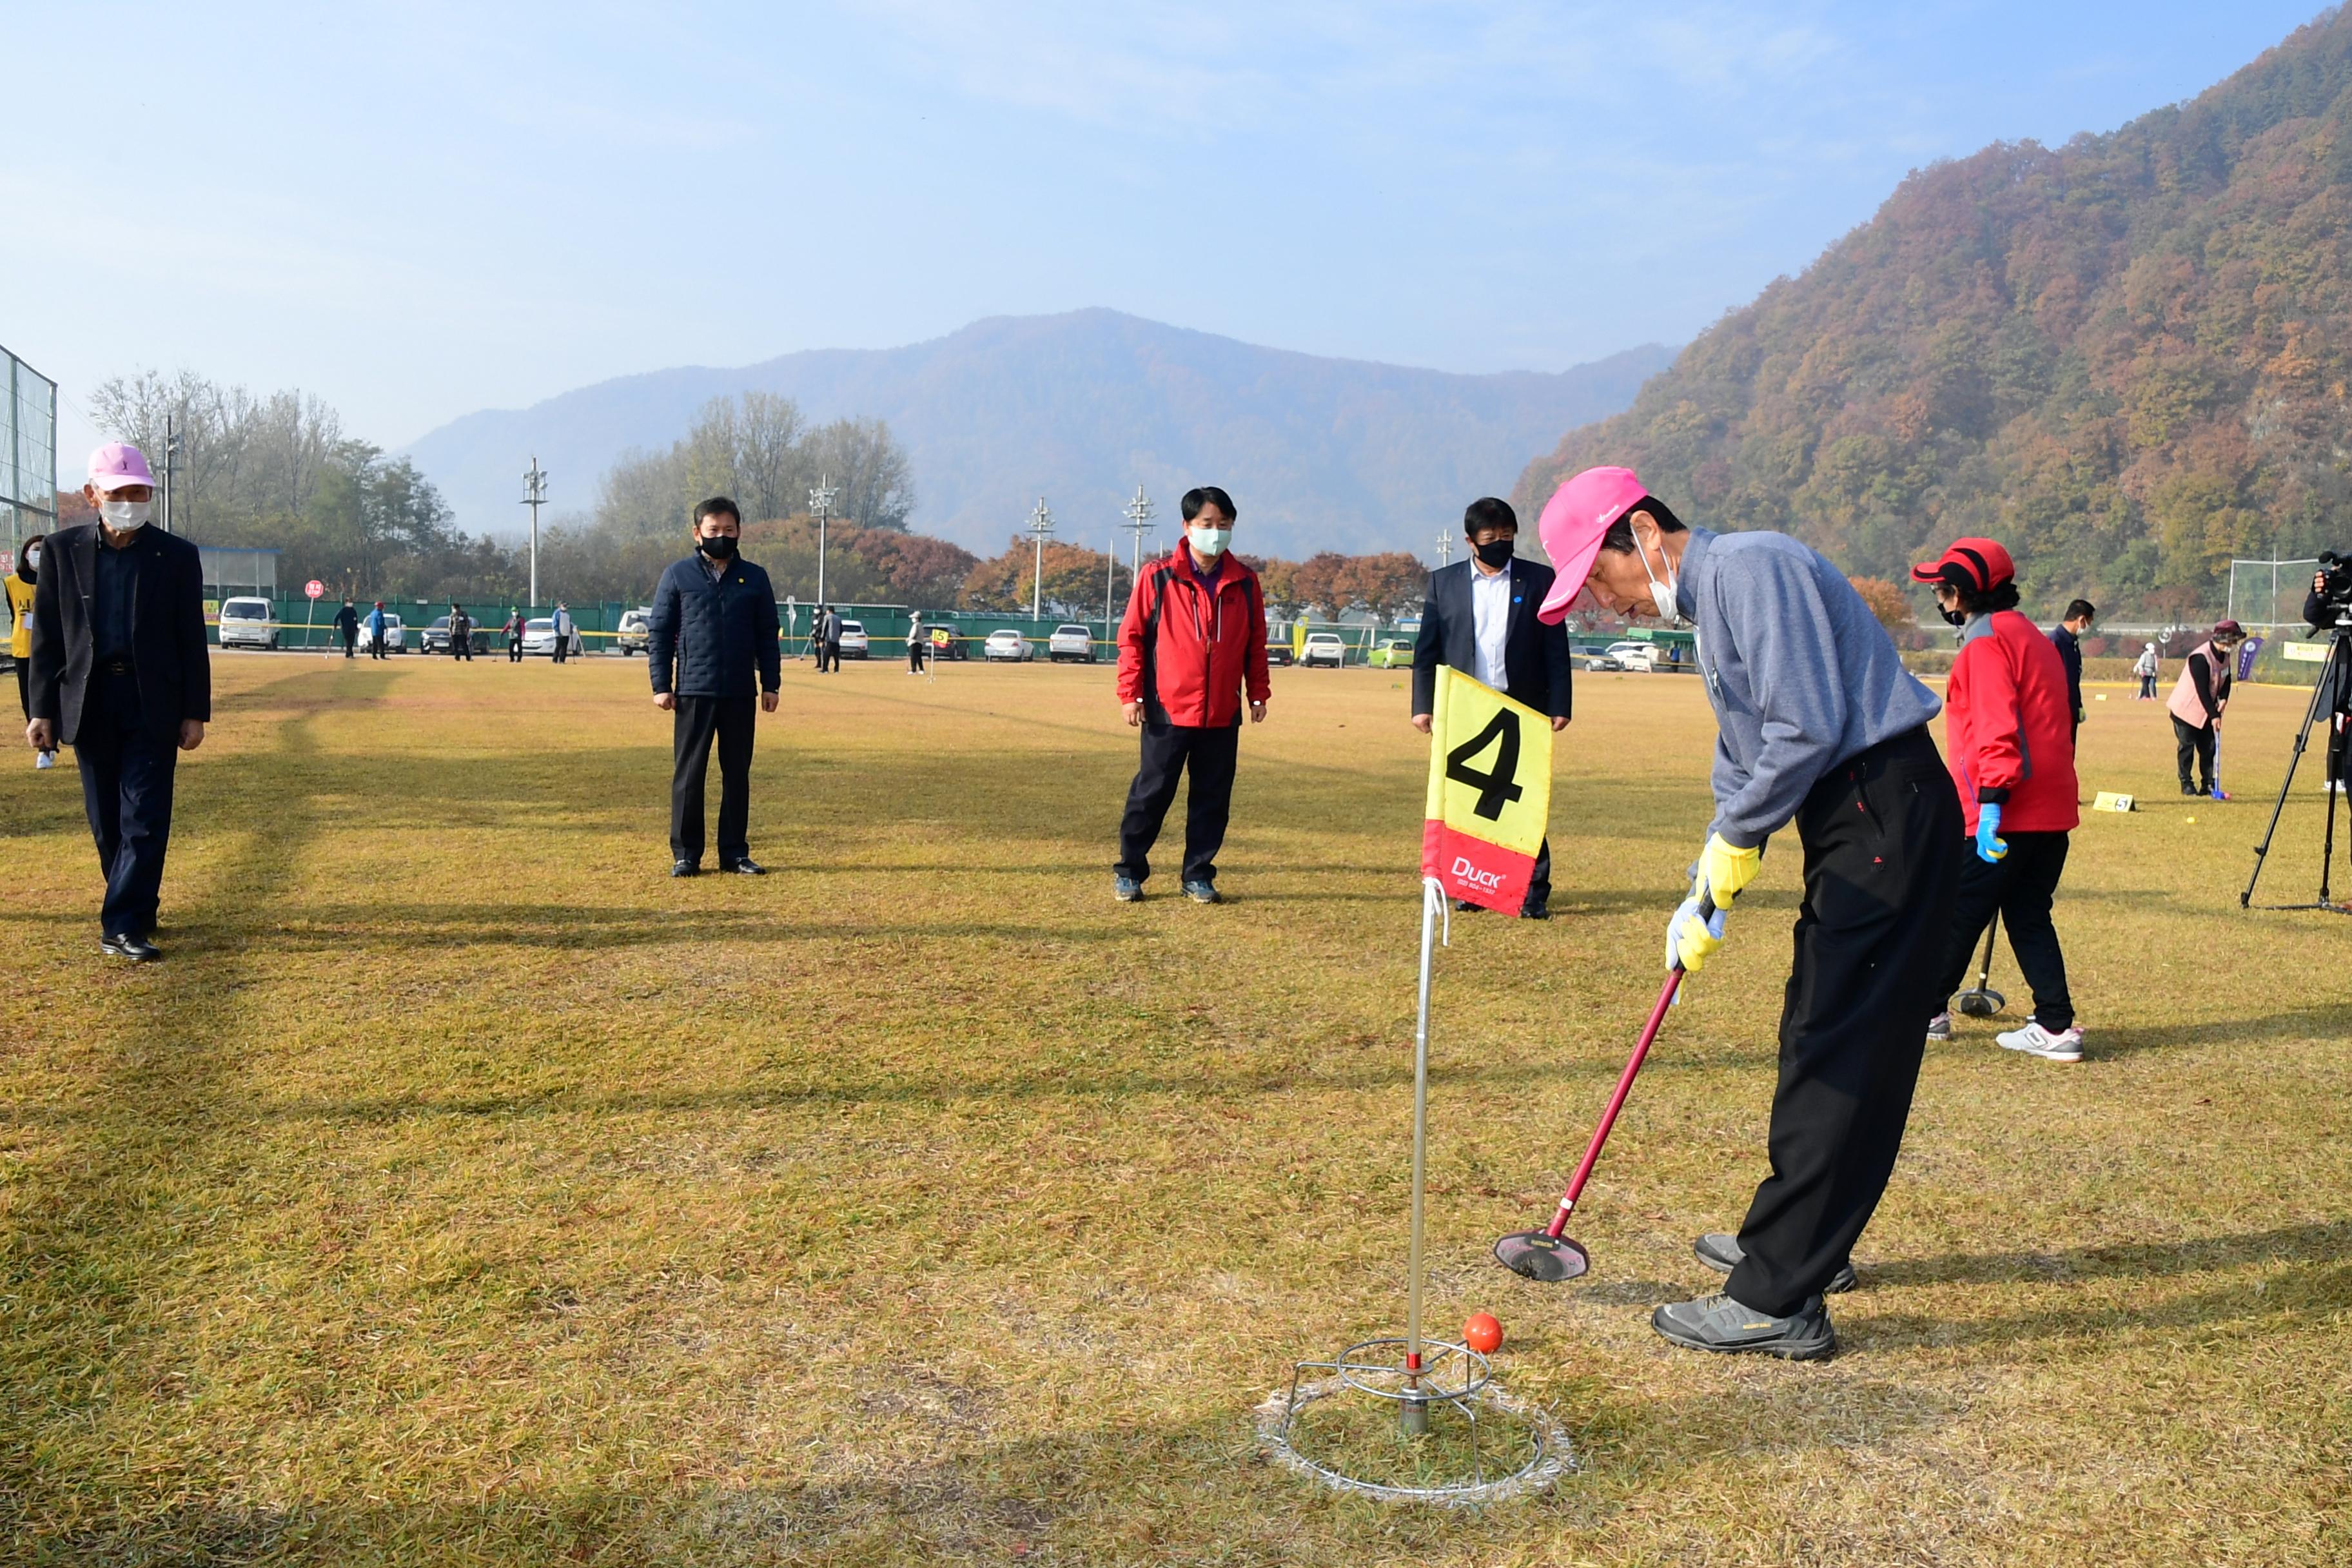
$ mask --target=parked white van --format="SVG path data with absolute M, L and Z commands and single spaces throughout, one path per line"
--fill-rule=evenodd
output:
M 272 603 L 268 599 L 255 597 L 230 597 L 221 602 L 218 616 L 218 643 L 224 648 L 234 647 L 276 648 L 278 645 L 278 631 L 271 625 L 274 612 Z

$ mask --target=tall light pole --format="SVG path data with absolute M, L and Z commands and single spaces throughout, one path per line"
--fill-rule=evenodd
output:
M 176 473 L 182 466 L 181 458 L 184 449 L 184 436 L 173 415 L 167 413 L 163 455 L 162 523 L 164 532 L 175 532 L 173 501 Z
M 1029 531 L 1033 533 L 1035 555 L 1035 574 L 1033 591 L 1033 621 L 1040 618 L 1042 612 L 1042 548 L 1045 539 L 1053 532 L 1053 520 L 1045 500 L 1041 495 L 1030 517 Z
M 1139 484 L 1136 495 L 1122 510 L 1129 521 L 1122 526 L 1131 532 L 1133 542 L 1131 552 L 1131 578 L 1139 577 L 1140 546 L 1142 536 L 1154 526 L 1150 521 L 1155 509 Z
M 538 556 L 541 507 L 547 503 L 546 482 L 550 475 L 540 468 L 534 453 L 530 468 L 524 473 L 526 493 L 520 503 L 530 508 L 531 512 L 530 556 L 529 604 L 533 609 L 539 605 Z
M 818 513 L 820 524 L 818 595 L 817 603 L 820 607 L 827 603 L 825 595 L 825 568 L 826 537 L 830 505 L 839 493 L 830 483 L 829 473 L 821 476 L 819 486 L 812 488 L 808 493 L 811 508 Z
M 1437 551 L 1442 567 L 1450 563 L 1451 552 L 1453 545 L 1453 536 L 1450 530 L 1442 530 L 1437 542 Z

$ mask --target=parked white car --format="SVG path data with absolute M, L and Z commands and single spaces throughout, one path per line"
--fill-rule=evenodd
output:
M 556 647 L 555 623 L 552 617 L 540 617 L 526 620 L 522 645 L 524 654 L 552 657 Z
M 384 646 L 387 652 L 396 654 L 405 651 L 404 627 L 398 615 L 386 611 L 383 617 L 385 628 Z M 362 651 L 372 650 L 375 644 L 371 630 L 371 613 L 361 614 L 356 649 Z
M 842 657 L 864 660 L 869 658 L 870 645 L 869 637 L 861 621 L 845 619 L 842 622 L 839 651 Z
M 1297 662 L 1302 668 L 1320 665 L 1337 669 L 1345 664 L 1346 646 L 1340 636 L 1335 633 L 1310 633 L 1306 637 Z
M 271 625 L 273 609 L 270 600 L 257 597 L 230 597 L 221 602 L 218 618 L 218 643 L 224 648 L 234 647 L 276 648 L 278 645 L 278 631 Z
M 622 655 L 645 654 L 648 650 L 650 605 L 623 611 L 617 625 L 614 646 Z
M 1033 658 L 1032 647 L 1021 632 L 1015 629 L 1004 628 L 990 633 L 985 639 L 982 647 L 982 658 L 992 661 L 1027 662 Z
M 1074 622 L 1058 626 L 1047 640 L 1049 662 L 1096 662 L 1096 655 L 1090 628 Z
M 1620 668 L 1629 671 L 1655 672 L 1659 664 L 1662 651 L 1656 645 L 1634 641 L 1622 641 L 1611 645 L 1606 651 Z

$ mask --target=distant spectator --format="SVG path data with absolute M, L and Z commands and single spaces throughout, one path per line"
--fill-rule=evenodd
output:
M 572 620 L 565 605 L 560 601 L 556 605 L 554 614 L 552 658 L 557 663 L 566 662 L 570 652 L 573 631 Z
M 21 708 L 28 723 L 32 718 L 28 688 L 30 667 L 30 644 L 37 574 L 41 559 L 43 534 L 33 534 L 21 546 L 16 568 L 5 577 L 5 592 L 12 620 L 10 651 L 14 661 Z M 37 750 L 35 767 L 45 770 L 55 766 L 56 747 Z
M 2157 642 L 2149 641 L 2145 644 L 2144 650 L 2132 667 L 2132 672 L 2140 681 L 2137 700 L 2153 701 L 2157 700 L 2157 687 L 2161 666 Z
M 388 621 L 383 601 L 375 601 L 366 622 L 371 640 L 371 658 L 380 660 L 388 658 Z
M 460 605 L 452 602 L 449 618 L 449 650 L 453 658 L 471 662 L 472 658 L 471 639 L 473 628 L 470 617 Z
M 332 624 L 341 634 L 347 659 L 354 658 L 359 627 L 359 620 L 352 599 L 346 597 Z
M 523 647 L 526 631 L 526 620 L 520 607 L 513 607 L 503 626 L 510 664 L 522 662 Z
M 2068 605 L 2059 627 L 2052 633 L 2051 639 L 2055 646 L 2065 671 L 2069 706 L 2074 729 L 2078 731 L 2084 716 L 2081 688 L 2082 654 L 2079 639 L 2091 629 L 2096 611 L 2088 601 L 2077 597 Z
M 919 612 L 910 614 L 907 640 L 909 674 L 921 673 L 924 655 L 922 641 L 923 632 Z

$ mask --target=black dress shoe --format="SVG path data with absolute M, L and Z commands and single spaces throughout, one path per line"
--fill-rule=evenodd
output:
M 126 934 L 101 937 L 101 953 L 121 957 L 133 963 L 142 963 L 159 960 L 163 955 L 161 951 L 142 936 Z
M 751 876 L 762 876 L 767 874 L 764 868 L 748 857 L 744 857 L 723 866 L 722 869 L 730 873 Z
M 674 861 L 670 874 L 671 878 L 688 878 L 698 876 L 700 868 L 698 861 L 681 858 Z
M 1543 902 L 1530 903 L 1523 906 L 1519 918 L 1537 921 L 1548 921 L 1550 917 L 1547 901 Z

